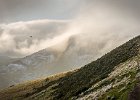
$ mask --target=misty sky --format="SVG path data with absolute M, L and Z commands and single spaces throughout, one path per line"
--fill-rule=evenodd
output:
M 22 21 L 26 21 L 40 19 L 70 19 L 75 16 L 75 15 L 83 4 L 84 0 L 0 0 L 0 13 L 1 11 L 0 17 L 0 21 L 3 22 L 9 22 Z
M 12 57 L 23 57 L 48 47 L 55 46 L 60 42 L 63 48 L 63 42 L 66 42 L 71 36 L 76 36 L 76 43 L 79 48 L 82 47 L 88 48 L 90 53 L 90 46 L 88 45 L 93 45 L 95 52 L 92 54 L 96 54 L 96 51 L 101 51 L 100 54 L 107 52 L 116 46 L 117 46 L 131 38 L 135 36 L 139 35 L 140 29 L 140 22 L 139 24 L 140 16 L 139 12 L 140 10 L 140 0 L 0 0 L 0 55 L 6 55 Z M 31 35 L 34 38 L 30 38 Z
M 76 16 L 74 15 L 78 15 L 79 11 L 84 9 L 86 7 L 92 7 L 92 8 L 87 10 L 87 13 L 90 9 L 90 11 L 95 8 L 93 7 L 100 6 L 106 6 L 106 8 L 109 8 L 116 9 L 121 12 L 130 14 L 129 16 L 137 17 L 139 18 L 140 1 L 138 0 L 38 0 L 0 0 L 0 13 L 1 11 L 0 18 L 0 22 L 4 22 L 10 23 L 8 22 L 22 21 L 26 21 L 40 19 L 70 19 L 74 17 Z

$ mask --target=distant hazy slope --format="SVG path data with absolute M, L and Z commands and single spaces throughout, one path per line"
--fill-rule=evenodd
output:
M 12 98 L 22 100 L 20 99 L 43 100 L 57 100 L 80 99 L 84 100 L 85 99 L 90 99 L 88 100 L 95 99 L 99 99 L 103 100 L 109 98 L 113 98 L 123 100 L 129 99 L 133 98 L 133 91 L 131 94 L 130 90 L 134 91 L 135 93 L 135 87 L 133 90 L 133 86 L 138 87 L 137 84 L 139 83 L 140 65 L 140 35 L 117 48 L 106 54 L 102 57 L 79 69 L 74 71 L 59 75 L 39 81 L 33 84 L 29 83 L 13 87 L 6 90 L 1 91 L 0 94 L 0 99 L 4 100 L 5 99 Z
M 0 56 L 0 65 L 8 64 L 9 63 L 17 60 L 19 58 L 11 58 L 7 56 Z
M 47 76 L 62 72 L 64 72 L 75 68 L 79 68 L 79 67 L 84 65 L 90 62 L 95 56 L 92 56 L 92 55 L 91 51 L 88 55 L 87 50 L 85 53 L 86 48 L 82 47 L 79 48 L 81 49 L 74 49 L 77 45 L 75 41 L 75 37 L 70 37 L 67 41 L 61 41 L 65 43 L 63 43 L 59 43 L 55 45 L 44 49 L 32 54 L 20 59 L 12 61 L 6 60 L 7 59 L 3 60 L 0 59 L 0 62 L 4 64 L 0 66 L 0 81 L 1 79 L 0 85 L 0 89 L 2 89 L 8 87 L 12 85 L 18 84 L 29 80 L 34 80 L 43 77 L 47 77 Z M 62 46 L 66 43 L 66 45 L 64 46 Z M 45 45 L 44 43 L 43 45 Z

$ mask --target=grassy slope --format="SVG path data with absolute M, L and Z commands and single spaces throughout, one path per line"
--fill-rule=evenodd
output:
M 48 99 L 59 100 L 57 99 L 65 100 L 72 99 L 72 97 L 76 97 L 77 96 L 83 92 L 87 90 L 91 87 L 96 83 L 108 77 L 108 73 L 109 75 L 114 69 L 114 67 L 136 56 L 139 54 L 140 42 L 140 36 L 137 37 L 131 40 L 119 47 L 106 54 L 102 57 L 81 68 L 76 70 L 72 72 L 69 72 L 64 74 L 58 75 L 55 77 L 53 77 L 42 80 L 35 82 L 31 82 L 24 84 L 20 86 L 10 88 L 6 90 L 1 91 L 0 94 L 0 99 L 8 98 L 23 99 L 38 99 L 43 100 L 45 99 L 50 100 Z
M 95 84 L 93 84 L 91 88 L 90 88 L 86 91 L 85 91 L 77 97 L 79 98 L 77 99 L 81 99 L 81 98 L 85 100 L 89 99 L 90 100 L 94 98 L 98 98 L 100 100 L 106 100 L 110 99 L 120 100 L 127 100 L 129 96 L 129 93 L 138 82 L 138 78 L 140 75 L 140 65 L 139 67 L 140 59 L 140 55 L 133 57 L 130 59 L 116 66 L 112 72 L 108 75 L 108 77 L 100 81 Z M 131 98 L 130 100 L 132 100 Z

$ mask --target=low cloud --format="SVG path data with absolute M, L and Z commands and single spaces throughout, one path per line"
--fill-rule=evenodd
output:
M 127 2 L 120 0 L 114 1 L 116 0 L 107 0 L 103 1 L 95 0 L 86 0 L 85 5 L 82 6 L 76 16 L 70 20 L 48 20 L 50 19 L 42 20 L 38 20 L 18 22 L 6 24 L 0 24 L 0 55 L 4 55 L 12 57 L 23 57 L 31 54 L 40 50 L 43 52 L 39 52 L 34 55 L 23 58 L 20 62 L 16 61 L 11 67 L 17 69 L 17 65 L 15 63 L 20 64 L 27 65 L 31 66 L 29 68 L 30 70 L 23 70 L 22 73 L 19 71 L 15 72 L 10 70 L 9 66 L 1 66 L 1 70 L 0 75 L 1 73 L 1 79 L 3 82 L 1 86 L 2 87 L 6 85 L 14 84 L 14 80 L 20 82 L 27 80 L 35 79 L 39 77 L 50 75 L 65 71 L 72 69 L 78 68 L 96 59 L 132 38 L 140 34 L 140 27 L 139 14 L 134 6 L 135 3 L 130 7 L 132 0 L 127 0 Z M 2 73 L 7 72 L 6 75 Z M 29 66 L 25 66 L 26 69 Z M 43 59 L 44 57 L 48 59 Z M 2 69 L 6 69 L 6 70 L 2 70 Z M 30 64 L 27 63 L 32 63 Z
M 69 21 L 65 21 L 47 20 L 35 20 L 37 21 L 19 22 L 7 24 L 1 24 L 0 27 L 1 31 L 0 36 L 0 55 L 6 55 L 16 57 L 20 57 L 25 56 L 38 51 L 47 47 L 53 44 L 55 42 L 49 42 L 52 40 L 54 41 L 55 37 L 56 37 L 63 33 L 63 32 L 67 27 L 67 22 Z
M 102 2 L 104 3 L 98 2 L 96 6 L 91 5 L 96 2 L 95 1 L 90 4 L 88 2 L 80 10 L 76 17 L 70 20 L 36 20 L 23 22 L 19 22 L 7 24 L 1 24 L 0 27 L 0 55 L 7 55 L 13 57 L 21 57 L 26 56 L 33 53 L 45 48 L 52 48 L 58 51 L 64 52 L 69 54 L 69 56 L 74 55 L 75 55 L 80 52 L 81 55 L 85 56 L 89 56 L 89 55 L 93 56 L 94 59 L 102 55 L 130 39 L 131 38 L 135 36 L 139 35 L 140 29 L 138 21 L 140 20 L 137 17 L 133 16 L 129 16 L 129 13 L 125 13 L 116 7 L 108 6 L 110 3 Z M 72 39 L 70 38 L 74 38 L 73 43 L 69 42 Z

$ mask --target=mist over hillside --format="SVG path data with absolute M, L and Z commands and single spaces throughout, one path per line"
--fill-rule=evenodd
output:
M 121 44 L 133 37 L 138 35 L 140 31 L 139 24 L 139 19 L 138 14 L 136 9 L 140 8 L 135 4 L 140 2 L 136 0 L 132 3 L 132 1 L 130 0 L 125 1 L 127 2 L 121 1 L 115 1 L 107 0 L 103 2 L 95 0 L 91 1 L 92 0 L 88 0 L 84 2 L 83 1 L 78 5 L 79 9 L 75 15 L 70 19 L 69 20 L 65 19 L 58 20 L 52 19 L 42 19 L 26 21 L 13 22 L 9 23 L 1 23 L 0 26 L 0 43 L 1 41 L 0 50 L 0 54 L 3 55 L 7 55 L 13 57 L 24 57 L 43 49 L 53 46 L 57 46 L 55 48 L 56 50 L 60 46 L 62 49 L 64 45 L 67 45 L 67 41 L 68 41 L 70 37 L 72 37 L 76 36 L 75 42 L 76 42 L 75 48 L 85 47 L 85 50 L 87 47 L 90 53 L 94 45 L 94 50 L 95 50 L 93 55 L 96 56 L 103 54 L 108 51 Z M 14 48 L 10 50 L 9 49 L 9 48 Z M 122 5 L 126 4 L 126 6 Z M 73 2 L 75 1 L 70 1 Z
M 19 100 L 23 99 L 28 100 L 60 100 L 69 100 L 67 99 L 74 100 L 111 100 L 139 100 L 139 93 L 140 93 L 139 89 L 140 81 L 139 82 L 140 76 L 140 36 L 138 36 L 134 38 L 114 49 L 113 50 L 94 61 L 78 69 L 77 69 L 63 73 L 58 74 L 42 79 L 31 81 L 21 84 L 14 86 L 12 86 L 6 89 L 0 91 L 0 99 L 5 99 L 3 100 L 11 99 L 15 99 Z
M 139 6 L 140 2 L 137 0 L 116 0 L 118 1 L 110 0 L 101 1 L 99 0 L 73 0 L 69 1 L 63 0 L 58 1 L 50 0 L 45 1 L 35 1 L 31 0 L 27 2 L 12 0 L 14 1 L 1 0 L 0 3 L 1 12 L 0 17 L 0 56 L 3 56 L 0 62 L 0 80 L 2 80 L 0 87 L 3 88 L 19 83 L 44 77 L 58 73 L 78 68 L 100 57 L 120 45 L 124 43 L 128 40 L 140 34 L 139 11 L 140 7 Z M 42 3 L 42 7 L 38 5 L 38 2 Z M 46 6 L 46 4 L 50 4 L 53 6 Z M 4 8 L 7 7 L 7 9 Z

